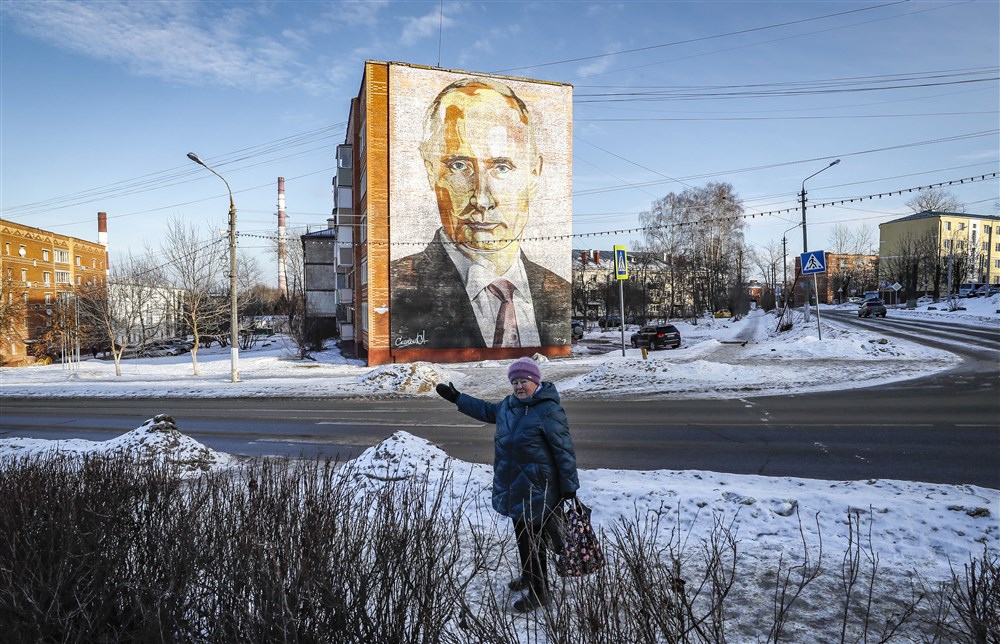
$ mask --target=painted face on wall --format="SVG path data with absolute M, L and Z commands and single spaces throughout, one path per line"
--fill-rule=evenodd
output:
M 536 189 L 542 161 L 535 148 L 528 118 L 518 107 L 517 101 L 487 86 L 474 85 L 455 89 L 442 97 L 431 129 L 432 135 L 423 147 L 424 161 L 430 183 L 435 192 L 441 221 L 445 232 L 456 243 L 476 251 L 498 251 L 513 244 L 516 249 L 528 219 L 530 202 Z

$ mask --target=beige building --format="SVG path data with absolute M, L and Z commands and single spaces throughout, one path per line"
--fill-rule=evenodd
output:
M 936 292 L 943 293 L 947 291 L 949 266 L 951 270 L 951 291 L 956 292 L 960 284 L 972 282 L 1000 285 L 1000 220 L 997 216 L 931 211 L 925 211 L 880 224 L 880 280 L 885 281 L 900 281 L 913 272 L 912 266 L 917 265 L 914 285 L 917 292 Z
M 32 362 L 29 348 L 44 332 L 49 325 L 54 306 L 73 297 L 79 287 L 107 285 L 108 256 L 105 245 L 55 233 L 3 219 L 0 223 L 0 277 L 2 281 L 3 315 L 11 315 L 10 324 L 4 326 L 0 344 L 0 364 L 14 365 Z M 25 303 L 23 307 L 13 306 L 18 297 Z

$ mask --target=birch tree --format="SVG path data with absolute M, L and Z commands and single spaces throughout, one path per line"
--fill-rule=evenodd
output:
M 226 269 L 228 247 L 224 236 L 206 237 L 192 224 L 187 224 L 175 218 L 170 221 L 161 248 L 161 253 L 165 259 L 163 278 L 169 285 L 182 291 L 182 315 L 185 325 L 191 332 L 194 342 L 190 353 L 194 375 L 201 375 L 197 357 L 202 335 L 209 333 L 218 336 L 224 336 L 223 329 L 228 318 L 229 306 Z

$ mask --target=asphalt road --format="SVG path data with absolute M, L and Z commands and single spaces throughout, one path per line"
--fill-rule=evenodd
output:
M 721 472 L 843 480 L 888 478 L 1000 488 L 1000 330 L 892 318 L 859 321 L 853 313 L 830 315 L 830 322 L 879 327 L 883 333 L 955 350 L 955 336 L 964 340 L 957 350 L 966 360 L 956 368 L 934 376 L 883 386 L 824 393 L 723 400 L 569 400 L 565 402 L 581 468 L 710 470 Z M 350 458 L 400 429 L 429 440 L 454 457 L 472 462 L 492 462 L 492 428 L 459 414 L 452 405 L 436 399 L 145 399 L 141 400 L 3 399 L 0 414 L 0 436 L 27 436 L 52 439 L 79 438 L 101 440 L 120 435 L 160 412 L 174 415 L 180 431 L 217 450 L 244 455 L 298 455 Z

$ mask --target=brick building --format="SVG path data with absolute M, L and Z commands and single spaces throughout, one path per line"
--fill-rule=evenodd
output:
M 106 245 L 63 235 L 2 219 L 0 223 L 0 282 L 2 286 L 3 311 L 17 312 L 10 321 L 9 330 L 0 337 L 0 364 L 17 365 L 32 362 L 29 348 L 44 332 L 49 325 L 54 306 L 73 297 L 79 287 L 107 285 L 108 257 Z M 11 306 L 17 297 L 23 300 L 25 307 Z M 106 219 L 101 218 L 99 222 L 106 227 Z

